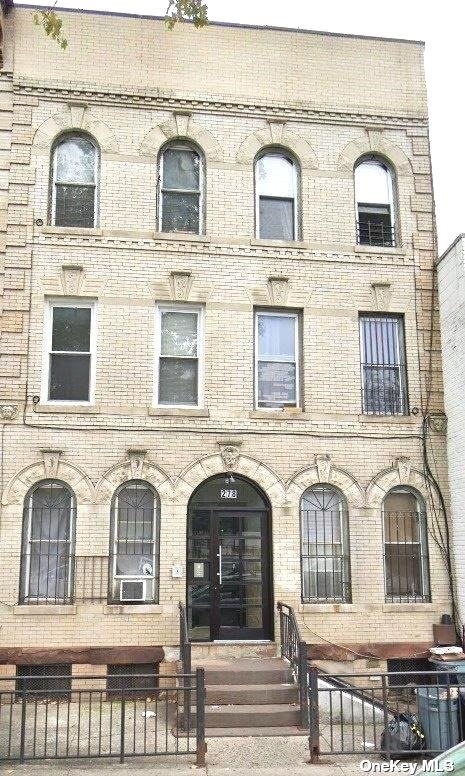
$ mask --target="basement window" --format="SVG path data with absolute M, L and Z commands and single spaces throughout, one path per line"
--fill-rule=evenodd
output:
M 72 667 L 71 664 L 54 664 L 52 665 L 18 665 L 16 671 L 16 693 L 19 695 L 26 692 L 31 699 L 40 698 L 70 699 Z
M 112 664 L 107 666 L 107 693 L 108 697 L 120 697 L 123 691 L 125 697 L 149 697 L 154 694 L 158 687 L 158 683 L 159 663 L 130 664 L 118 665 Z

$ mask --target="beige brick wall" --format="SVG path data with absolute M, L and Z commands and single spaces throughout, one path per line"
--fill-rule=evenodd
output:
M 14 90 L 4 108 L 14 130 L 4 137 L 10 144 L 5 239 L 0 393 L 3 419 L 3 501 L 0 528 L 0 646 L 165 645 L 178 642 L 177 601 L 185 599 L 185 578 L 172 579 L 171 564 L 185 564 L 186 510 L 191 493 L 204 478 L 227 469 L 219 453 L 225 439 L 241 443 L 235 470 L 257 481 L 272 502 L 273 596 L 295 606 L 307 641 L 429 641 L 432 623 L 450 608 L 447 574 L 433 535 L 429 537 L 432 603 L 385 605 L 383 588 L 381 496 L 393 484 L 411 484 L 424 494 L 432 517 L 421 457 L 421 414 L 394 419 L 361 416 L 358 313 L 378 310 L 405 314 L 410 407 L 425 410 L 429 361 L 429 330 L 434 247 L 428 138 L 421 44 L 216 26 L 197 32 L 185 26 L 168 35 L 159 21 L 88 14 L 64 14 L 70 46 L 64 54 L 33 27 L 28 9 L 17 9 L 8 21 L 15 43 Z M 131 474 L 127 450 L 147 449 L 143 476 L 157 487 L 161 501 L 160 604 L 145 611 L 92 604 L 45 610 L 17 606 L 23 499 L 30 486 L 46 475 L 43 450 L 61 450 L 53 474 L 73 486 L 77 499 L 76 553 L 91 555 L 108 553 L 111 494 Z M 349 504 L 353 604 L 342 605 L 302 605 L 300 599 L 299 500 L 304 488 L 322 478 L 315 461 L 318 455 L 330 455 L 331 470 L 325 477 L 342 489 Z M 173 300 L 172 271 L 191 273 L 187 300 L 205 306 L 205 416 L 182 413 L 162 414 L 153 409 L 155 302 Z M 41 393 L 44 306 L 46 298 L 76 297 L 98 301 L 96 396 L 92 410 L 59 411 L 31 401 Z M 272 305 L 270 277 L 288 278 L 285 307 L 303 311 L 303 412 L 275 414 L 253 413 L 253 308 Z M 57 133 L 79 127 L 94 134 L 101 148 L 99 228 L 92 230 L 55 229 L 47 225 L 51 145 Z M 157 152 L 162 142 L 182 131 L 203 148 L 206 160 L 206 236 L 200 239 L 156 233 Z M 301 164 L 302 242 L 277 244 L 254 240 L 253 157 L 260 147 L 278 141 L 293 151 Z M 393 250 L 355 247 L 353 164 L 362 153 L 386 155 L 396 168 L 401 245 Z M 435 335 L 430 409 L 442 409 L 439 338 Z M 446 484 L 444 439 L 437 433 L 433 441 L 440 482 Z M 77 290 L 67 274 L 66 265 L 82 266 Z M 378 301 L 373 285 L 389 284 L 389 300 Z M 11 88 L 11 76 L 4 70 L 0 85 Z

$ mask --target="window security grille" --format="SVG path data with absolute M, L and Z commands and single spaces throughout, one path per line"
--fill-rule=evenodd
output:
M 302 600 L 309 602 L 351 602 L 349 551 L 346 503 L 337 490 L 328 486 L 317 486 L 305 492 L 302 498 L 301 511 L 301 526 Z
M 413 493 L 399 488 L 391 491 L 385 499 L 383 509 L 384 555 L 386 602 L 426 602 L 430 601 L 429 578 L 429 567 L 427 537 L 426 514 L 423 506 Z
M 125 698 L 129 695 L 133 697 L 146 697 L 152 695 L 158 687 L 158 677 L 159 665 L 155 663 L 147 663 L 143 664 L 107 665 L 107 685 L 108 697 L 116 696 L 123 690 L 125 690 Z
M 382 315 L 378 316 L 368 315 L 360 315 L 360 332 L 362 387 L 362 404 L 364 413 L 374 415 L 403 415 L 408 414 L 407 380 L 404 335 L 404 323 L 402 317 Z
M 34 693 L 34 697 L 38 697 L 42 696 L 46 698 L 55 697 L 61 699 L 69 699 L 71 690 L 71 664 L 55 664 L 53 665 L 23 665 L 17 666 L 16 692 L 19 694 L 24 691 L 30 693 Z

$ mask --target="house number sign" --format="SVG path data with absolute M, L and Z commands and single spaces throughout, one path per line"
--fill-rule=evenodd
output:
M 237 499 L 238 495 L 238 490 L 236 489 L 221 489 L 220 494 L 220 496 L 222 500 L 226 500 Z

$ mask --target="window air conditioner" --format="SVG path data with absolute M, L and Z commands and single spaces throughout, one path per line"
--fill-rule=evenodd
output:
M 119 597 L 121 602 L 125 602 L 146 601 L 146 581 L 144 580 L 124 579 L 120 581 L 120 593 Z

